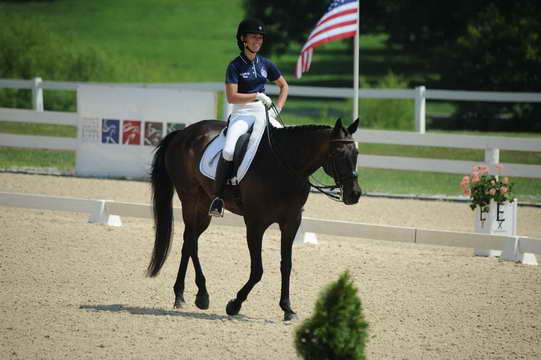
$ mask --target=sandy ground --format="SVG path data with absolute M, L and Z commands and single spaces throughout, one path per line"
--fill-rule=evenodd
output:
M 177 223 L 175 245 L 159 277 L 152 279 L 144 277 L 153 243 L 151 220 L 123 218 L 124 226 L 118 228 L 88 224 L 86 214 L 0 207 L 0 353 L 2 359 L 296 359 L 293 339 L 296 326 L 313 311 L 314 304 L 321 289 L 346 269 L 350 271 L 358 288 L 369 325 L 368 359 L 540 359 L 541 352 L 541 267 L 502 262 L 494 258 L 473 257 L 471 249 L 447 248 L 319 235 L 320 245 L 295 245 L 292 279 L 292 304 L 301 320 L 284 324 L 278 304 L 280 286 L 279 257 L 279 233 L 270 230 L 265 235 L 263 255 L 265 274 L 244 305 L 239 316 L 230 318 L 225 313 L 225 305 L 247 279 L 249 266 L 243 228 L 212 225 L 200 240 L 200 253 L 211 297 L 210 310 L 200 311 L 193 303 L 196 291 L 191 267 L 188 272 L 186 295 L 187 307 L 174 311 L 172 287 L 177 273 L 182 225 Z M 318 195 L 311 195 L 305 211 L 306 216 L 385 224 L 465 231 L 472 231 L 472 214 L 467 205 L 447 202 L 366 198 L 352 208 L 338 204 Z M 148 203 L 150 196 L 148 183 L 141 182 L 0 173 L 0 191 L 21 192 Z M 541 209 L 519 207 L 519 235 L 541 237 Z

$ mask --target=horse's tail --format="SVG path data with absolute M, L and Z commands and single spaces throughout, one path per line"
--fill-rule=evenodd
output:
M 173 204 L 174 185 L 166 170 L 165 161 L 165 156 L 168 146 L 173 138 L 180 131 L 176 131 L 167 135 L 158 145 L 156 149 L 152 164 L 151 176 L 152 192 L 153 209 L 155 229 L 155 241 L 151 260 L 147 270 L 147 275 L 153 277 L 157 275 L 162 267 L 167 257 L 169 251 L 173 229 Z

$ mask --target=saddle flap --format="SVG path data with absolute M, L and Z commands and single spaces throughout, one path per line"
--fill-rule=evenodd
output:
M 239 137 L 235 146 L 233 162 L 234 169 L 234 173 L 236 174 L 245 156 L 247 151 L 250 138 L 253 130 L 253 125 L 248 131 L 248 132 Z
M 235 176 L 231 179 L 231 184 L 235 185 L 239 184 L 247 172 L 255 156 L 258 147 L 265 130 L 266 121 L 256 121 L 250 129 L 248 133 L 242 135 L 237 141 L 234 153 L 234 172 Z M 224 130 L 207 145 L 199 164 L 199 169 L 202 174 L 211 179 L 214 179 L 219 158 L 224 146 L 225 140 Z

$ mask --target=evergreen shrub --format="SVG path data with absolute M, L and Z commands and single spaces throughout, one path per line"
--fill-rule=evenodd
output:
M 316 360 L 322 359 L 349 360 L 356 360 L 365 359 L 364 351 L 367 338 L 367 329 L 368 325 L 363 316 L 361 302 L 353 283 L 350 274 L 346 270 L 337 281 L 330 284 L 322 293 L 316 304 L 313 316 L 307 319 L 296 329 L 295 346 L 298 354 L 305 359 Z

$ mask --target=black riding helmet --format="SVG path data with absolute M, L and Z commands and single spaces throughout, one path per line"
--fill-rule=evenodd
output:
M 244 49 L 244 45 L 242 39 L 241 41 L 241 36 L 250 33 L 265 35 L 265 31 L 264 24 L 260 20 L 251 18 L 252 19 L 246 19 L 240 22 L 237 32 L 236 37 L 238 46 L 241 51 L 245 50 Z

